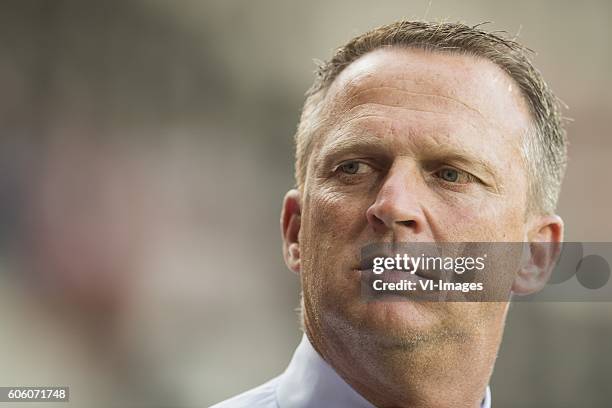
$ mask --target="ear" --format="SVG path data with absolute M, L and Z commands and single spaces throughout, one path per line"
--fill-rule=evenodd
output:
M 535 217 L 531 220 L 527 238 L 527 243 L 521 266 L 512 286 L 512 292 L 519 295 L 527 295 L 535 293 L 539 291 L 543 288 L 550 278 L 552 271 L 557 263 L 560 252 L 564 229 L 563 219 L 556 215 L 546 215 Z
M 292 189 L 286 193 L 284 198 L 281 216 L 281 233 L 283 241 L 283 256 L 286 264 L 289 269 L 296 273 L 300 273 L 300 258 L 299 233 L 301 226 L 301 194 L 297 189 Z

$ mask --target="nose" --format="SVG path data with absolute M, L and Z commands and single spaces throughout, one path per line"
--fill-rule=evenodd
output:
M 395 163 L 391 168 L 383 182 L 375 201 L 365 213 L 369 224 L 377 234 L 382 234 L 392 232 L 395 241 L 411 241 L 415 239 L 415 235 L 420 235 L 425 231 L 426 219 L 423 209 L 423 204 L 427 193 L 420 172 L 415 163 Z

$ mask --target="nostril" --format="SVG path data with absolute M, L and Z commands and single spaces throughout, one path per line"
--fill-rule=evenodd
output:
M 375 211 L 368 211 L 367 215 L 366 215 L 368 222 L 373 229 L 377 232 L 382 232 L 386 230 L 387 228 L 387 224 L 386 226 L 385 220 L 377 216 L 374 212 Z
M 406 220 L 404 221 L 398 221 L 398 223 L 404 226 L 411 228 L 415 228 L 416 226 L 416 221 L 414 220 Z
M 375 225 L 385 225 L 385 224 L 384 220 L 374 215 L 373 217 L 372 215 L 372 219 Z

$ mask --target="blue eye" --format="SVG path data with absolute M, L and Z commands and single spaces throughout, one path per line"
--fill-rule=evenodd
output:
M 459 178 L 459 172 L 455 169 L 449 168 L 445 168 L 439 171 L 439 177 L 448 182 L 456 182 Z
M 338 168 L 340 170 L 344 173 L 349 174 L 357 174 L 359 171 L 362 164 L 362 163 L 355 161 L 349 161 L 340 165 Z
M 376 170 L 370 165 L 362 161 L 356 160 L 349 160 L 340 164 L 335 170 L 348 175 L 354 175 L 359 174 L 363 175 L 370 174 Z

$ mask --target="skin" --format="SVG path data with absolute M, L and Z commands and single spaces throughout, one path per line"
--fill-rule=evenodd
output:
M 367 244 L 388 242 L 561 242 L 563 222 L 558 216 L 528 213 L 528 177 L 521 158 L 522 138 L 531 122 L 527 106 L 515 83 L 493 63 L 471 56 L 394 47 L 372 51 L 348 66 L 333 82 L 325 99 L 325 125 L 308 160 L 306 179 L 301 188 L 286 193 L 281 220 L 284 257 L 289 268 L 301 275 L 305 331 L 317 351 L 354 389 L 378 407 L 478 407 L 484 395 L 501 341 L 508 302 L 364 302 L 360 297 L 359 251 Z M 547 279 L 546 261 L 518 271 L 512 278 L 512 291 L 517 294 L 527 294 L 539 290 Z M 544 253 L 536 259 L 551 259 L 552 254 Z

